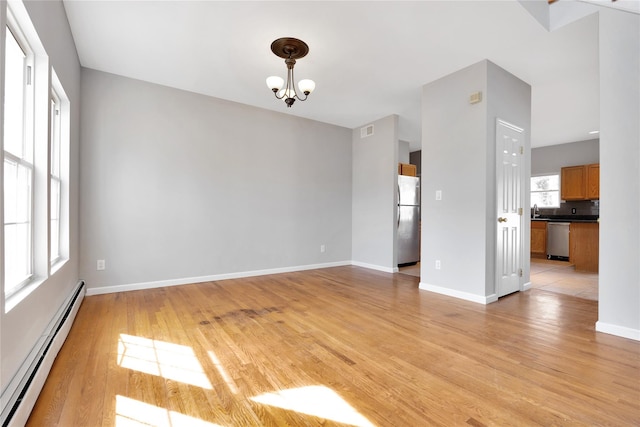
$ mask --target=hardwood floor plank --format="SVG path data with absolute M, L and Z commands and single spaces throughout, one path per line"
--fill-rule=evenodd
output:
M 374 425 L 378 426 L 457 425 L 487 426 L 496 425 L 640 425 L 640 343 L 596 332 L 597 302 L 536 289 L 514 294 L 486 306 L 418 290 L 418 278 L 402 274 L 389 274 L 350 266 L 86 297 L 29 420 L 29 426 L 118 426 L 119 421 L 148 422 L 149 413 L 174 424 L 204 422 L 222 426 L 291 426 Z M 331 413 L 340 406 L 346 408 L 341 415 Z

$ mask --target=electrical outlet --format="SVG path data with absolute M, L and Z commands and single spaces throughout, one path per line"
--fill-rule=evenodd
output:
M 323 244 L 321 245 L 320 246 L 320 252 L 323 253 L 326 251 L 326 248 L 324 244 Z
M 105 270 L 106 266 L 105 264 L 105 260 L 97 260 L 97 269 L 98 271 Z
M 435 263 L 435 269 L 440 270 L 441 268 L 441 262 L 440 260 L 436 260 Z

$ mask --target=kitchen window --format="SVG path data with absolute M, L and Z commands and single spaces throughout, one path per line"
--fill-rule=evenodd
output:
M 531 176 L 531 206 L 537 205 L 538 208 L 560 208 L 560 174 L 551 174 L 549 175 Z

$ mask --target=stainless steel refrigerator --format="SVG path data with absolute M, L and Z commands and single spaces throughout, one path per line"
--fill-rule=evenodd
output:
M 398 182 L 397 231 L 397 261 L 399 265 L 415 263 L 420 260 L 420 179 L 417 177 L 398 175 Z

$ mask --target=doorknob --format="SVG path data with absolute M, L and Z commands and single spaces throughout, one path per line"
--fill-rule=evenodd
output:
M 498 220 L 498 222 L 502 223 L 503 222 L 507 222 L 507 218 L 501 217 L 499 217 Z

